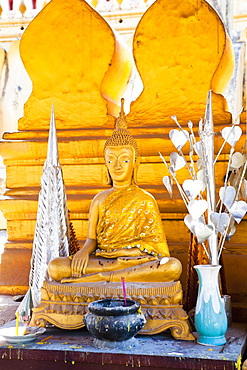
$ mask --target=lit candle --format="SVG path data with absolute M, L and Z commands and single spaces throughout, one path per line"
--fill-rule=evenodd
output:
M 18 336 L 18 332 L 19 318 L 19 312 L 16 312 L 16 336 Z

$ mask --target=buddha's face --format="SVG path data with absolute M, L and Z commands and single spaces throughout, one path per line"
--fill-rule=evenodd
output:
M 107 148 L 105 154 L 105 158 L 107 167 L 114 184 L 126 184 L 131 183 L 135 161 L 134 153 L 134 149 L 129 146 L 113 146 Z

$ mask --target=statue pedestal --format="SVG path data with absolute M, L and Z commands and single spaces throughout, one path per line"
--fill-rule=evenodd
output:
M 88 312 L 88 303 L 94 301 L 108 298 L 117 299 L 123 299 L 122 287 L 121 283 L 110 283 L 106 282 L 98 283 L 89 283 L 63 284 L 45 281 L 41 291 L 42 296 L 40 305 L 33 309 L 33 313 L 31 325 L 36 326 L 45 326 L 47 321 L 62 329 L 78 329 L 85 326 L 83 319 L 84 315 Z M 127 294 L 127 298 L 137 301 L 141 304 L 141 309 L 146 319 L 146 323 L 140 333 L 149 335 L 160 333 L 169 328 L 174 338 L 182 340 L 194 340 L 194 336 L 191 334 L 188 320 L 188 316 L 182 307 L 182 289 L 181 284 L 178 280 L 177 282 L 161 283 L 126 283 Z

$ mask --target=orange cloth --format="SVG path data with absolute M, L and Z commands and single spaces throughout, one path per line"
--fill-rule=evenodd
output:
M 99 250 L 105 250 L 109 252 L 122 248 L 132 248 L 137 247 L 142 251 L 152 255 L 169 256 L 169 251 L 158 207 L 154 198 L 144 190 L 135 185 L 132 185 L 126 188 L 118 190 L 109 195 L 102 203 L 100 207 L 100 216 L 97 227 L 97 242 Z

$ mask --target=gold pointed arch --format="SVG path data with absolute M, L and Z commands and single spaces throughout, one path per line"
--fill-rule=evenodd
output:
M 231 122 L 231 115 L 227 110 L 227 103 L 222 94 L 230 79 L 234 66 L 234 57 L 231 43 L 220 18 L 214 9 L 205 0 L 192 0 L 180 1 L 158 0 L 145 12 L 138 25 L 134 36 L 133 47 L 134 58 L 145 88 L 140 96 L 131 105 L 130 113 L 127 117 L 129 126 L 159 126 L 172 123 L 171 116 L 176 115 L 180 123 L 185 124 L 191 119 L 196 124 L 204 114 L 207 94 L 209 90 L 213 90 L 213 102 L 214 118 L 220 123 Z
M 132 57 L 127 45 L 115 35 L 111 28 L 101 16 L 83 0 L 52 0 L 38 15 L 30 24 L 23 35 L 20 46 L 21 56 L 27 71 L 33 83 L 33 90 L 24 108 L 24 117 L 19 120 L 18 129 L 24 130 L 48 128 L 48 120 L 51 103 L 55 104 L 57 129 L 107 127 L 113 127 L 113 120 L 108 119 L 107 114 L 118 116 L 121 105 L 120 101 L 128 82 L 132 68 Z M 117 81 L 118 91 L 115 87 Z

